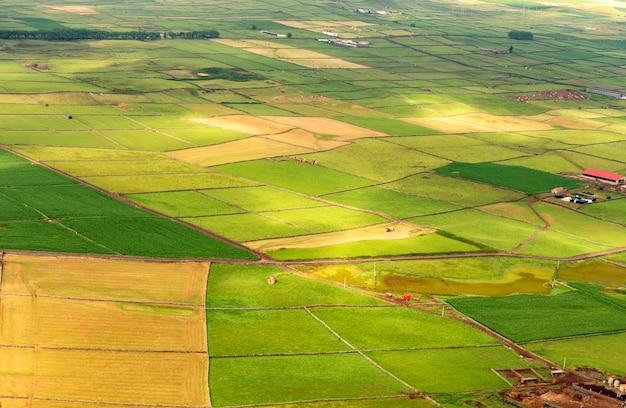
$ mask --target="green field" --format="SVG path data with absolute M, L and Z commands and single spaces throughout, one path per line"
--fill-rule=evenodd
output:
M 618 2 L 554 0 L 550 5 L 516 0 L 492 0 L 485 2 L 363 0 L 357 4 L 327 1 L 264 0 L 228 2 L 170 1 L 100 2 L 85 0 L 58 5 L 21 1 L 3 5 L 0 27 L 0 248 L 9 258 L 16 249 L 62 260 L 70 256 L 149 257 L 160 261 L 210 259 L 205 302 L 206 347 L 192 352 L 202 365 L 201 390 L 187 390 L 182 384 L 190 372 L 173 373 L 195 406 L 366 407 L 433 407 L 416 393 L 430 393 L 446 407 L 497 406 L 509 385 L 490 371 L 494 367 L 542 368 L 459 321 L 465 314 L 558 364 L 566 356 L 572 365 L 588 365 L 625 375 L 613 350 L 623 341 L 626 249 L 626 191 L 578 178 L 584 168 L 626 174 L 626 100 L 587 91 L 590 86 L 624 93 L 623 13 Z M 0 365 L 1 405 L 54 404 L 120 405 L 107 386 L 97 395 L 84 395 L 68 387 L 51 393 L 46 376 L 23 392 L 15 373 L 32 369 L 9 355 Z M 582 205 L 560 200 L 549 192 L 556 187 L 566 187 L 570 196 L 591 190 L 598 201 Z M 52 355 L 43 339 L 31 350 L 4 343 L 7 352 Z M 144 367 L 110 364 L 111 373 L 135 368 L 161 377 L 163 365 Z M 512 30 L 532 30 L 533 41 L 517 41 L 506 36 Z M 2 292 L 3 327 L 21 322 L 4 303 Z M 76 34 L 79 28 L 90 37 L 48 41 L 53 34 Z M 129 33 L 158 33 L 152 40 L 125 39 Z M 137 397 L 123 400 L 128 407 L 154 401 Z M 125 391 L 140 393 L 142 383 L 129 380 Z M 71 350 L 86 362 L 94 351 Z M 208 30 L 220 35 L 191 39 Z M 414 296 L 411 301 L 399 302 L 404 293 Z M 89 324 L 80 329 L 98 337 Z M 332 45 L 332 38 L 354 41 Z M 38 360 L 33 373 L 48 364 Z M 70 322 L 77 316 L 59 313 Z
M 457 309 L 515 342 L 521 342 L 602 333 L 607 333 L 626 330 L 626 326 L 621 316 L 626 308 L 625 300 L 612 298 L 589 285 L 577 284 L 575 290 L 551 296 L 529 295 L 521 295 L 506 297 L 498 297 L 456 298 L 448 301 Z
M 443 175 L 451 177 L 457 177 L 499 186 L 531 194 L 548 191 L 555 187 L 561 186 L 567 188 L 576 188 L 580 183 L 568 178 L 553 175 L 553 174 L 541 172 L 532 169 L 513 166 L 504 166 L 492 163 L 452 163 L 436 169 L 437 173 Z
M 619 350 L 620 346 L 626 339 L 626 333 L 601 335 L 573 339 L 549 341 L 533 343 L 527 345 L 528 349 L 553 361 L 561 362 L 566 361 L 568 366 L 587 367 L 597 367 L 608 372 L 620 375 L 626 372 L 626 366 L 620 356 Z

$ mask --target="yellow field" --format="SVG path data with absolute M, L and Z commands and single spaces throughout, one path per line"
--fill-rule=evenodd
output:
M 78 402 L 83 401 L 125 403 L 188 405 L 208 406 L 208 400 L 206 382 L 208 361 L 206 354 L 189 353 L 124 353 L 104 351 L 3 348 L 0 357 L 0 388 L 4 397 L 39 398 L 61 399 Z
M 179 263 L 137 262 L 95 258 L 77 257 L 29 256 L 25 255 L 5 254 L 3 262 L 2 292 L 62 296 L 81 298 L 189 303 L 204 306 L 204 286 L 209 264 L 197 262 Z
M 227 115 L 229 116 L 224 116 L 209 118 L 197 118 L 191 119 L 192 121 L 204 124 L 213 127 L 226 129 L 252 135 L 260 135 L 273 134 L 285 132 L 293 128 L 292 126 L 287 126 L 271 121 L 254 116 L 242 115 Z
M 333 58 L 321 53 L 311 51 L 289 46 L 285 44 L 278 44 L 267 41 L 256 40 L 214 39 L 213 41 L 229 46 L 245 50 L 255 54 L 293 63 L 302 66 L 311 68 L 363 69 L 368 67 L 363 65 L 354 63 L 337 58 Z
M 558 116 L 548 121 L 550 124 L 570 129 L 589 130 L 596 130 L 607 126 L 607 123 L 603 122 L 595 121 L 590 119 Z
M 321 151 L 330 150 L 347 144 L 347 142 L 325 139 L 321 138 L 310 132 L 299 129 L 295 129 L 291 131 L 279 134 L 266 136 L 266 138 L 307 148 L 316 151 Z
M 45 6 L 55 10 L 63 11 L 75 14 L 82 15 L 89 15 L 100 14 L 94 8 L 87 6 Z
M 548 130 L 553 128 L 549 124 L 514 116 L 502 116 L 480 113 L 474 113 L 445 117 L 418 117 L 402 118 L 402 120 L 415 124 L 431 128 L 446 133 L 490 132 L 497 131 L 525 131 Z
M 85 348 L 99 348 L 125 350 L 149 350 L 202 351 L 207 350 L 204 338 L 204 325 L 203 306 L 171 306 L 101 301 L 86 301 L 43 297 L 21 296 L 5 296 L 0 297 L 0 344 L 23 346 L 42 345 L 54 347 Z
M 174 151 L 167 154 L 178 160 L 202 166 L 212 166 L 229 163 L 273 157 L 309 153 L 313 151 L 309 148 L 270 139 L 263 137 L 253 137 L 215 145 Z
M 383 133 L 353 125 L 330 118 L 320 117 L 298 117 L 276 116 L 264 116 L 266 119 L 300 128 L 318 134 L 337 136 L 336 140 L 346 141 L 366 137 L 382 137 L 387 135 Z
M 208 368 L 204 298 L 209 264 L 205 263 L 170 263 L 126 261 L 70 256 L 32 256 L 5 254 L 3 258 L 2 289 L 0 293 L 0 392 L 2 406 L 17 407 L 24 401 L 38 401 L 29 406 L 53 407 L 44 399 L 67 400 L 66 405 L 82 406 L 82 401 L 110 404 L 148 404 L 208 406 L 207 376 Z
M 294 237 L 263 240 L 247 242 L 244 244 L 250 248 L 265 252 L 286 248 L 311 248 L 342 244 L 367 240 L 394 240 L 414 237 L 435 232 L 435 229 L 417 227 L 414 225 L 403 223 L 381 224 L 354 229 L 320 234 Z M 394 225 L 394 232 L 387 232 L 387 227 Z

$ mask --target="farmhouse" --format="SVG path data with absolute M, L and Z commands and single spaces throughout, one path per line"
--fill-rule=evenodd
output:
M 557 187 L 551 190 L 551 194 L 553 194 L 555 198 L 564 198 L 567 193 L 567 189 L 563 187 Z
M 615 173 L 607 172 L 590 168 L 582 172 L 582 177 L 593 181 L 598 182 L 609 184 L 617 186 L 626 184 L 626 177 L 622 175 Z
M 626 99 L 626 92 L 622 91 L 618 91 L 612 90 L 596 87 L 588 87 L 587 86 L 586 91 L 592 93 L 600 94 L 613 97 L 617 99 Z

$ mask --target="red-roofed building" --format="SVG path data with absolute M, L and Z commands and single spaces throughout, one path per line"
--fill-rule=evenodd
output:
M 622 185 L 626 184 L 626 177 L 622 175 L 615 173 L 607 172 L 599 170 L 593 169 L 587 169 L 582 173 L 582 177 L 595 181 L 615 185 Z

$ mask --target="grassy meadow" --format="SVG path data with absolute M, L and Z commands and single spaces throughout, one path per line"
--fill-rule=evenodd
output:
M 623 8 L 601 1 L 553 0 L 550 5 L 497 0 L 479 2 L 366 0 L 356 3 L 250 0 L 205 3 L 197 0 L 100 3 L 88 0 L 55 6 L 25 0 L 4 5 L 0 20 L 3 30 L 48 31 L 80 28 L 123 33 L 139 31 L 160 33 L 157 40 L 54 40 L 0 38 L 0 247 L 2 254 L 0 336 L 7 355 L 1 357 L 2 406 L 81 404 L 134 407 L 143 405 L 225 407 L 260 404 L 281 407 L 434 407 L 421 393 L 427 393 L 447 407 L 494 406 L 493 393 L 510 388 L 491 368 L 547 368 L 506 349 L 492 337 L 452 318 L 465 315 L 557 363 L 566 355 L 573 365 L 592 365 L 622 377 L 626 373 L 609 349 L 622 342 L 626 253 L 626 192 L 578 177 L 587 168 L 626 174 L 626 100 L 586 91 L 589 86 L 624 92 Z M 563 201 L 550 191 L 558 187 L 597 200 L 586 204 Z M 178 33 L 216 29 L 219 39 L 183 39 Z M 532 30 L 532 41 L 509 39 L 510 30 Z M 404 293 L 413 295 L 411 302 L 398 302 Z

